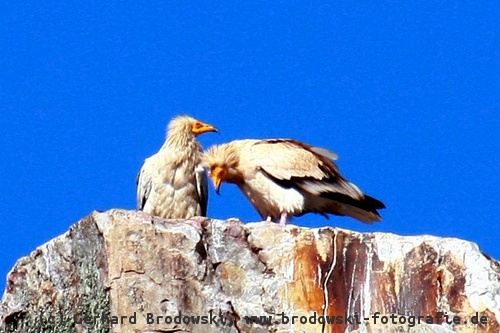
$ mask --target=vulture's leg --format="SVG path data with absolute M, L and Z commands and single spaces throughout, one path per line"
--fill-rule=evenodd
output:
M 284 210 L 281 214 L 280 221 L 280 223 L 278 223 L 282 226 L 285 226 L 287 222 L 287 214 Z

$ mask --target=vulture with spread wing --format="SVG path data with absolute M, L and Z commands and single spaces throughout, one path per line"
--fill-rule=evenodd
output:
M 196 138 L 199 134 L 207 132 L 217 132 L 216 128 L 211 125 L 202 122 L 188 116 L 178 116 L 169 123 L 166 141 L 157 153 L 146 159 L 137 177 L 137 205 L 138 209 L 152 215 L 164 218 L 189 218 L 195 216 L 206 216 L 208 195 L 207 186 L 207 179 L 205 171 L 200 164 L 202 153 L 202 148 Z
M 384 204 L 380 201 L 363 193 L 358 187 L 343 177 L 332 160 L 337 158 L 336 154 L 326 149 L 310 146 L 295 140 L 283 139 L 253 140 L 238 140 L 209 148 L 204 154 L 202 161 L 203 165 L 209 170 L 211 178 L 218 194 L 222 182 L 226 182 L 236 184 L 260 214 L 263 219 L 277 221 L 284 225 L 289 217 L 312 213 L 342 215 L 347 215 L 366 223 L 370 223 L 381 220 L 378 209 L 386 208 Z

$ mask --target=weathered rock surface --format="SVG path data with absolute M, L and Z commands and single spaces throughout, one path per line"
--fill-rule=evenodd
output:
M 10 272 L 0 308 L 0 332 L 321 332 L 500 332 L 500 270 L 498 262 L 483 255 L 475 244 L 457 239 L 446 239 L 428 236 L 408 237 L 378 233 L 364 234 L 328 227 L 317 229 L 301 228 L 291 225 L 283 228 L 276 224 L 263 222 L 244 224 L 234 220 L 224 221 L 203 219 L 181 220 L 161 220 L 140 212 L 113 210 L 93 214 L 74 225 L 67 233 L 36 249 L 29 257 L 21 258 Z M 443 312 L 442 318 L 436 319 L 437 312 Z M 424 316 L 419 325 L 417 316 Z

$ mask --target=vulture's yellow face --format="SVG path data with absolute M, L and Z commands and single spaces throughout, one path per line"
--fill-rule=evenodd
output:
M 227 180 L 228 171 L 227 167 L 219 166 L 213 166 L 210 170 L 210 177 L 214 185 L 217 194 L 220 194 L 220 187 L 223 181 Z
M 209 124 L 201 122 L 202 121 L 194 121 L 191 125 L 191 132 L 196 136 L 203 133 L 210 132 L 218 132 L 217 128 Z

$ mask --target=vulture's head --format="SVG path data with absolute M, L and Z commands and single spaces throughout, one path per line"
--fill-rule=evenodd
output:
M 209 124 L 200 121 L 189 116 L 178 116 L 171 120 L 168 126 L 168 136 L 177 135 L 185 135 L 197 137 L 200 134 L 208 132 L 218 132 L 217 128 Z
M 239 163 L 239 157 L 237 149 L 230 144 L 222 144 L 224 145 L 213 146 L 208 149 L 204 154 L 202 158 L 202 163 L 204 167 L 208 169 L 209 173 L 217 194 L 219 194 L 222 182 L 235 183 L 240 183 L 244 180 L 238 169 Z

